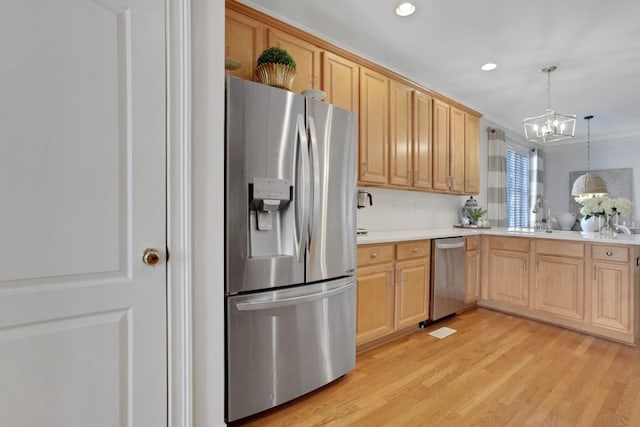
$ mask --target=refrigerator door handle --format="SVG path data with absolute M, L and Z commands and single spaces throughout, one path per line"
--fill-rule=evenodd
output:
M 309 213 L 308 208 L 310 203 L 309 199 L 310 177 L 309 152 L 306 131 L 306 127 L 304 123 L 304 117 L 298 114 L 297 121 L 298 139 L 294 157 L 295 159 L 295 168 L 294 175 L 296 180 L 296 184 L 300 188 L 301 200 L 296 203 L 296 213 L 295 211 L 296 226 L 294 232 L 297 237 L 297 258 L 298 262 L 303 262 L 308 240 L 308 233 Z M 301 218 L 298 224 L 298 209 L 301 209 Z M 297 161 L 299 150 L 301 151 L 300 155 L 301 165 Z M 297 171 L 300 165 L 301 170 Z M 297 182 L 299 178 L 302 182 Z
M 308 295 L 277 300 L 252 302 L 236 303 L 236 309 L 239 311 L 254 311 L 272 309 L 286 307 L 314 301 L 327 298 L 347 291 L 354 283 L 350 282 L 337 288 Z
M 308 117 L 308 122 L 311 151 L 311 160 L 312 174 L 311 178 L 313 181 L 311 196 L 312 206 L 310 210 L 309 223 L 309 229 L 308 233 L 309 239 L 309 245 L 313 237 L 312 234 L 313 224 L 319 214 L 320 174 L 318 143 L 317 142 L 317 136 L 314 119 L 312 117 Z

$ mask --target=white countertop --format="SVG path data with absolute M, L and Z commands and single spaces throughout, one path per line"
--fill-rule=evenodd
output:
M 464 228 L 451 228 L 424 229 L 408 230 L 384 231 L 370 231 L 365 235 L 357 235 L 357 244 L 386 243 L 404 241 L 428 239 L 484 234 L 491 235 L 538 238 L 579 241 L 587 243 L 600 243 L 624 245 L 640 245 L 640 235 L 635 234 L 631 235 L 619 234 L 612 238 L 603 237 L 598 233 L 584 233 L 577 231 L 568 231 L 554 230 L 550 233 L 539 231 L 514 230 L 503 228 L 477 229 Z

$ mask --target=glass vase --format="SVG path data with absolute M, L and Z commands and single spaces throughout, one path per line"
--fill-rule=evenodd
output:
M 614 215 L 604 215 L 603 220 L 600 230 L 600 236 L 608 238 L 615 238 L 618 233 L 618 229 L 615 222 L 618 215 L 612 214 Z

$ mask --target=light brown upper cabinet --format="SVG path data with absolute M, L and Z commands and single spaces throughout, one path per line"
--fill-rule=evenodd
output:
M 480 130 L 480 118 L 465 112 L 465 133 L 464 156 L 464 192 L 468 194 L 475 194 L 479 193 L 480 187 L 480 169 L 479 164 L 480 154 L 479 150 L 480 146 L 479 134 Z
M 360 67 L 360 95 L 359 146 L 359 181 L 362 183 L 387 184 L 389 175 L 388 168 L 389 133 L 389 109 L 388 105 L 389 95 L 389 78 L 365 67 Z
M 269 47 L 273 46 L 285 49 L 293 58 L 296 63 L 296 76 L 291 90 L 296 93 L 299 93 L 306 89 L 315 88 L 320 88 L 321 83 L 320 78 L 320 56 L 321 50 L 313 44 L 285 32 L 269 28 L 267 38 Z
M 390 85 L 390 174 L 389 183 L 398 186 L 404 186 L 421 189 L 430 189 L 432 185 L 432 131 L 433 97 L 396 81 L 391 80 Z
M 412 174 L 413 142 L 412 133 L 412 99 L 413 89 L 408 86 L 392 80 L 390 82 L 390 116 L 389 120 L 390 132 L 390 170 L 389 183 L 394 185 L 407 186 L 411 186 L 413 177 Z
M 322 86 L 323 90 L 327 95 L 324 101 L 353 112 L 359 115 L 359 92 L 360 94 L 359 80 L 360 76 L 359 65 L 355 63 L 330 52 L 326 51 L 322 53 L 322 70 L 323 82 Z
M 433 189 L 438 190 L 448 191 L 450 186 L 449 161 L 449 146 L 450 136 L 449 118 L 450 110 L 449 105 L 440 100 L 435 99 L 433 105 Z
M 449 192 L 461 193 L 464 192 L 465 143 L 465 113 L 461 110 L 454 107 L 450 107 L 450 131 L 449 160 L 450 164 L 449 173 Z
M 263 35 L 265 26 L 258 21 L 232 10 L 226 9 L 225 30 L 226 55 L 239 61 L 241 65 L 238 69 L 229 71 L 229 74 L 247 80 L 254 80 L 256 62 L 259 55 L 264 50 Z
M 413 153 L 413 187 L 423 189 L 432 189 L 432 164 L 433 160 L 432 137 L 432 132 L 433 98 L 425 93 L 419 91 L 415 91 L 413 101 L 413 134 L 414 138 Z
M 286 49 L 296 61 L 297 69 L 292 91 L 297 93 L 310 88 L 322 89 L 327 95 L 324 101 L 356 113 L 359 133 L 359 163 L 358 184 L 399 189 L 407 189 L 455 194 L 477 194 L 479 190 L 479 113 L 411 81 L 392 71 L 234 0 L 226 0 L 226 37 L 227 55 L 241 62 L 241 67 L 228 73 L 249 80 L 255 80 L 255 65 L 258 57 L 266 47 L 274 46 Z
M 477 194 L 479 190 L 479 118 L 458 108 L 449 105 L 441 100 L 435 99 L 433 109 L 433 189 L 453 193 Z

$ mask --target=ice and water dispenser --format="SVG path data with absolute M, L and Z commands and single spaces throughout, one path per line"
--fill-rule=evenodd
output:
M 292 236 L 294 220 L 292 210 L 293 188 L 287 179 L 265 178 L 257 177 L 249 184 L 250 250 L 251 256 L 272 256 L 293 255 L 292 239 L 286 236 Z

